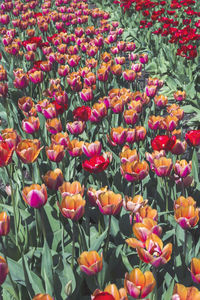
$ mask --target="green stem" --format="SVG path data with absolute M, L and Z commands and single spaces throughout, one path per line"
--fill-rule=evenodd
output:
M 154 289 L 154 296 L 155 294 L 154 300 L 157 300 L 158 299 L 157 284 L 157 270 L 154 266 L 153 269 L 153 273 L 156 283 L 156 285 Z
M 167 212 L 166 216 L 166 220 L 168 220 L 168 211 L 169 211 L 168 207 L 169 203 L 167 202 L 169 202 L 168 187 L 167 180 L 165 176 L 164 181 L 165 185 L 166 199 L 166 214 Z
M 37 210 L 38 209 L 34 208 L 34 212 L 36 225 L 36 241 L 38 247 L 39 232 L 38 219 L 37 214 Z
M 44 220 L 43 215 L 43 207 L 42 207 L 40 208 L 39 209 L 40 220 L 41 222 L 42 230 L 44 241 L 46 240 L 46 232 L 44 223 L 43 218 Z
M 16 299 L 18 300 L 19 298 L 17 287 L 13 280 L 11 276 L 10 271 L 8 272 L 8 276 L 13 287 L 14 292 L 15 296 L 15 300 Z M 2 236 L 0 237 L 3 251 L 4 256 L 7 263 L 8 265 L 8 262 L 5 248 L 3 240 L 3 237 Z
M 8 166 L 6 166 L 6 170 L 8 175 L 10 187 L 11 187 L 11 198 L 13 210 L 14 218 L 15 235 L 16 239 L 16 245 L 19 249 L 18 237 L 18 233 L 17 222 L 16 210 L 14 198 L 14 194 L 13 190 L 12 179 Z
M 110 233 L 111 225 L 111 215 L 109 215 L 109 221 L 107 234 L 105 246 L 105 255 L 106 255 L 108 250 L 109 244 Z
M 135 194 L 135 182 L 133 180 L 132 189 L 132 198 L 134 198 Z
M 11 128 L 10 119 L 10 111 L 9 107 L 8 100 L 9 99 L 5 98 L 5 105 L 7 117 L 8 128 Z
M 184 250 L 183 248 L 184 253 L 183 251 L 184 255 L 185 262 L 187 265 L 187 230 L 184 230 L 184 248 L 183 246 Z
M 72 254 L 71 267 L 73 271 L 74 263 L 75 249 L 75 224 L 73 221 L 73 225 L 72 238 Z

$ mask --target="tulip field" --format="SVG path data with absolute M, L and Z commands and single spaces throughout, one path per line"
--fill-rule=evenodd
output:
M 0 300 L 128 300 L 135 299 L 158 300 L 200 300 L 200 78 L 200 1 L 196 0 L 39 0 L 2 0 L 0 4 L 0 226 Z

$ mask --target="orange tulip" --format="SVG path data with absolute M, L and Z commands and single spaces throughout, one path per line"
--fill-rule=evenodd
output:
M 70 141 L 69 145 L 67 149 L 70 155 L 70 156 L 74 157 L 81 156 L 82 154 L 82 148 L 84 144 L 84 141 L 78 141 L 77 139 L 73 139 L 75 140 Z
M 124 178 L 129 181 L 135 181 L 144 179 L 148 174 L 149 172 L 149 166 L 146 161 L 141 161 L 143 162 L 138 161 L 134 161 L 132 162 L 127 162 L 121 165 L 120 170 L 121 168 L 121 173 Z
M 197 225 L 197 224 L 199 220 L 199 209 L 194 207 L 193 205 L 188 205 L 190 206 L 184 206 L 186 207 L 180 206 L 179 208 L 175 209 L 174 214 L 175 219 L 180 226 L 184 229 L 189 229 Z
M 2 285 L 5 280 L 8 273 L 9 272 L 8 267 L 8 266 L 5 259 L 4 258 L 0 256 L 0 285 Z
M 91 205 L 94 206 L 96 206 L 96 202 L 100 194 L 106 192 L 107 190 L 107 186 L 105 186 L 98 190 L 94 190 L 96 189 L 90 187 L 89 189 L 88 187 L 87 194 L 87 195 Z
M 4 141 L 0 141 L 0 167 L 2 167 L 6 166 L 11 162 L 14 149 L 14 147 L 10 149 L 9 145 Z
M 200 298 L 200 292 L 197 288 L 192 286 L 193 287 L 185 287 L 184 285 L 180 284 L 175 284 L 175 285 L 173 293 L 172 300 L 199 300 Z
M 135 161 L 139 161 L 139 156 L 136 149 L 131 150 L 130 147 L 126 146 L 125 145 L 122 149 L 122 152 L 120 154 L 121 163 L 123 164 L 123 163 Z
M 56 118 L 52 118 L 54 119 L 50 119 L 46 120 L 46 127 L 49 133 L 50 132 L 52 134 L 57 134 L 57 133 L 62 131 L 62 125 L 60 120 Z
M 51 144 L 48 148 L 46 145 L 45 151 L 46 149 L 46 154 L 49 160 L 54 161 L 52 162 L 57 162 L 57 163 L 61 161 L 64 157 L 65 153 L 64 148 L 65 147 L 61 145 Z
M 84 193 L 84 186 L 83 186 L 79 183 L 81 182 L 75 181 L 71 183 L 69 182 L 65 182 L 59 187 L 59 191 L 61 194 L 62 198 L 66 197 L 64 196 L 69 196 L 77 194 L 81 194 L 82 197 Z
M 48 294 L 37 294 L 37 296 L 36 294 L 32 300 L 54 300 L 54 298 L 53 298 Z
M 196 207 L 196 202 L 192 197 L 188 197 L 186 198 L 182 196 L 181 196 L 176 200 L 174 202 L 174 208 L 175 210 L 180 207 L 183 207 L 192 206 Z
M 141 221 L 145 218 L 150 218 L 156 221 L 158 220 L 158 213 L 156 209 L 152 209 L 150 206 L 146 205 L 146 206 L 140 208 L 135 214 L 134 220 L 137 222 L 143 222 Z
M 141 207 L 146 205 L 148 201 L 149 200 L 144 200 L 142 196 L 141 195 L 137 195 L 132 198 L 132 197 L 125 196 L 124 200 L 123 201 L 123 207 L 127 210 L 133 213 L 136 213 Z
M 108 295 L 112 295 L 114 300 L 128 300 L 127 293 L 125 289 L 126 288 L 120 288 L 119 290 L 115 284 L 110 284 L 105 287 L 104 292 L 98 289 L 96 289 L 91 297 L 92 300 L 95 299 L 99 299 L 94 296 L 100 295 L 104 295 L 101 293 L 108 293 Z M 110 296 L 109 298 L 105 296 L 104 297 L 106 298 L 101 298 L 106 300 L 106 299 L 110 299 Z
M 60 205 L 58 201 L 57 203 L 58 207 L 59 207 L 60 211 L 65 218 L 68 218 L 72 220 L 77 221 L 83 216 L 85 210 L 85 206 L 86 202 L 79 193 L 75 195 L 69 196 L 65 196 L 62 200 L 61 204 Z
M 3 130 L 2 130 L 0 135 L 4 142 L 5 141 L 7 143 L 10 149 L 14 147 L 14 149 L 21 140 L 21 138 L 16 131 L 12 128 L 7 128 Z
M 88 275 L 94 275 L 101 271 L 103 267 L 103 259 L 102 254 L 101 252 L 101 256 L 95 251 L 90 251 L 88 252 L 84 251 L 80 256 L 78 259 L 78 261 L 81 271 L 82 271 Z
M 146 297 L 148 294 L 152 292 L 156 284 L 156 282 L 152 272 L 148 271 L 147 271 L 143 274 L 141 270 L 138 268 L 134 269 L 133 269 L 130 274 L 126 273 L 125 276 L 124 285 L 126 290 L 129 295 L 133 297 L 138 299 L 138 298 L 142 299 Z
M 107 191 L 103 193 L 99 193 L 96 203 L 98 206 L 101 213 L 107 215 L 115 215 L 119 213 L 122 205 L 122 196 L 119 194 L 115 194 L 115 193 L 111 191 Z
M 159 157 L 161 158 L 155 159 L 153 161 L 153 169 L 157 175 L 157 176 L 162 177 L 169 176 L 171 172 L 173 166 L 172 159 L 164 157 Z
M 200 259 L 196 258 L 192 258 L 191 265 L 191 272 L 192 280 L 196 283 L 200 283 Z
M 56 169 L 52 171 L 51 170 L 46 173 L 42 178 L 45 183 L 45 184 L 49 189 L 54 190 L 58 190 L 58 187 L 62 185 L 64 180 L 63 174 L 61 170 L 57 168 L 58 169 Z
M 33 184 L 30 186 L 28 186 L 24 188 L 22 192 L 22 196 L 25 202 L 32 207 L 36 208 L 40 208 L 42 206 L 46 204 L 47 200 L 47 191 L 45 186 L 43 183 L 41 186 L 37 184 Z
M 23 140 L 17 145 L 16 150 L 16 152 L 18 156 L 22 161 L 24 163 L 31 163 L 35 162 L 39 154 L 43 147 L 40 148 L 40 141 L 36 139 L 33 140 L 29 139 L 25 139 L 27 140 Z
M 6 212 L 1 212 L 0 215 L 0 236 L 5 236 L 9 233 L 10 229 L 10 218 L 7 214 Z

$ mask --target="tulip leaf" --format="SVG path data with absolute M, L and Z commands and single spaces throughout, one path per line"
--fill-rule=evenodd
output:
M 175 280 L 173 278 L 172 280 L 167 291 L 164 295 L 164 296 L 163 300 L 167 300 L 171 299 L 173 292 Z
M 107 229 L 108 231 L 107 227 L 106 229 L 100 236 L 95 239 L 92 238 L 91 241 L 91 247 L 87 250 L 90 251 L 99 251 L 100 248 L 102 243 L 103 243 L 107 235 Z
M 53 277 L 53 262 L 52 255 L 47 242 L 45 238 L 44 245 L 42 253 L 41 268 L 41 274 L 44 280 L 46 289 L 46 293 L 48 293 L 52 295 L 52 289 L 54 284 Z

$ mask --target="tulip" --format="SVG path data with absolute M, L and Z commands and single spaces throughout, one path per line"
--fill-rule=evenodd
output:
M 113 142 L 119 145 L 120 145 L 124 144 L 126 140 L 127 131 L 128 130 L 122 127 L 118 127 L 116 128 L 112 128 L 111 131 L 111 138 Z
M 67 132 L 62 133 L 60 132 L 55 135 L 52 135 L 51 138 L 52 144 L 61 145 L 65 147 L 63 148 L 67 148 L 68 147 L 70 142 L 69 137 L 67 133 Z
M 69 196 L 77 194 L 80 194 L 82 197 L 84 193 L 84 186 L 81 186 L 80 182 L 76 181 L 75 181 L 71 183 L 69 182 L 65 182 L 59 187 L 59 191 L 61 194 L 62 198 L 66 197 L 64 196 Z
M 123 112 L 125 103 L 124 102 L 122 98 L 114 97 L 115 98 L 111 99 L 109 105 L 114 113 L 117 114 L 119 114 Z
M 139 61 L 143 64 L 149 63 L 148 62 L 148 54 L 143 53 L 145 54 L 140 54 L 139 59 Z
M 185 139 L 189 146 L 194 146 L 192 147 L 199 146 L 200 144 L 200 130 L 191 130 L 187 132 L 185 136 Z
M 191 266 L 191 272 L 192 280 L 196 283 L 200 283 L 200 259 L 194 257 L 193 259 L 192 257 Z
M 32 82 L 35 84 L 38 84 L 42 82 L 43 80 L 43 72 L 35 69 L 33 69 L 29 71 L 29 78 L 31 81 Z
M 110 284 L 105 287 L 104 292 L 98 289 L 96 289 L 91 297 L 92 300 L 96 299 L 109 300 L 111 299 L 110 296 L 112 295 L 113 298 L 112 299 L 117 300 L 128 300 L 127 293 L 125 289 L 126 288 L 121 288 L 118 290 L 117 286 L 114 284 Z M 98 294 L 99 295 L 103 295 L 104 294 L 103 298 L 96 298 Z M 109 295 L 104 295 L 107 294 Z
M 22 127 L 23 131 L 24 131 L 29 134 L 32 134 L 38 131 L 40 127 L 40 122 L 38 117 L 30 117 L 27 119 L 22 120 Z
M 120 154 L 120 159 L 122 164 L 127 162 L 138 161 L 139 161 L 139 155 L 137 154 L 137 150 L 135 149 L 131 150 L 129 147 L 125 146 L 122 148 L 122 152 Z
M 93 188 L 88 188 L 87 193 L 87 195 L 91 205 L 94 206 L 98 205 L 96 203 L 96 202 L 98 198 L 101 193 L 107 192 L 107 186 L 105 186 L 98 190 L 96 190 Z
M 128 109 L 132 109 L 137 111 L 137 113 L 140 113 L 142 110 L 142 102 L 140 100 L 136 101 L 137 100 L 132 100 L 132 101 L 128 103 Z
M 200 299 L 200 292 L 197 288 L 192 286 L 193 287 L 185 287 L 184 285 L 180 284 L 175 284 L 175 286 L 173 292 L 172 300 L 196 300 Z
M 199 220 L 199 211 L 197 207 L 196 209 L 193 205 L 189 205 L 185 207 L 181 206 L 174 211 L 175 215 L 174 214 L 175 219 L 180 226 L 184 229 L 191 229 L 191 228 L 196 226 Z
M 52 171 L 51 170 L 46 173 L 42 178 L 45 184 L 49 189 L 54 190 L 58 190 L 58 189 L 63 183 L 64 179 L 63 174 L 61 170 L 57 168 L 58 169 L 56 169 Z
M 98 206 L 101 213 L 107 215 L 115 215 L 119 213 L 121 209 L 123 200 L 122 201 L 122 196 L 119 194 L 115 194 L 115 193 L 111 191 L 107 191 L 103 193 L 99 193 L 96 203 Z
M 171 150 L 172 153 L 177 155 L 181 155 L 182 154 L 186 151 L 187 145 L 186 141 L 181 142 L 178 138 L 175 143 L 175 144 Z
M 173 165 L 172 161 L 169 157 L 169 159 L 165 157 L 161 157 L 157 159 L 154 159 L 153 164 L 153 169 L 157 175 L 157 176 L 161 177 L 165 177 L 170 175 Z
M 35 162 L 40 152 L 43 147 L 40 148 L 40 141 L 36 139 L 32 140 L 30 139 L 28 139 L 20 141 L 16 148 L 16 152 L 18 156 L 22 161 L 23 163 L 27 164 Z
M 7 214 L 6 212 L 1 212 L 0 215 L 0 236 L 5 236 L 9 233 L 10 229 L 10 218 Z
M 146 134 L 147 132 L 145 128 L 146 127 L 140 126 L 136 126 L 135 129 L 136 133 L 135 134 L 135 138 L 136 142 L 142 141 L 146 138 Z
M 84 214 L 86 201 L 84 200 L 80 194 L 76 194 L 76 195 L 69 196 L 65 196 L 62 200 L 61 204 L 60 205 L 57 201 L 58 208 L 59 206 L 60 211 L 65 218 L 68 218 L 74 221 L 78 221 L 83 215 Z
M 82 154 L 82 147 L 84 143 L 83 141 L 78 141 L 77 139 L 73 139 L 75 140 L 70 141 L 68 148 L 69 149 L 67 149 L 70 155 L 70 156 L 75 157 L 81 156 Z
M 124 115 L 124 120 L 126 124 L 131 125 L 137 124 L 136 123 L 138 120 L 138 115 L 137 111 L 133 109 L 130 109 L 125 111 L 123 117 Z
M 93 299 L 94 300 L 115 300 L 115 298 L 109 293 L 105 292 L 101 292 L 97 294 Z
M 14 147 L 10 148 L 8 143 L 4 141 L 0 141 L 0 167 L 2 167 L 6 166 L 11 162 L 14 149 Z
M 95 251 L 90 251 L 88 252 L 84 251 L 84 253 L 83 251 L 78 259 L 78 261 L 81 271 L 85 273 L 90 276 L 93 275 L 94 275 L 101 271 L 103 267 L 103 259 L 102 254 L 101 252 L 101 256 Z
M 156 209 L 152 209 L 150 206 L 146 205 L 145 206 L 140 208 L 135 214 L 134 219 L 137 222 L 143 222 L 141 221 L 145 218 L 150 218 L 156 221 L 158 220 L 158 213 Z
M 92 101 L 93 99 L 93 92 L 91 88 L 86 88 L 88 89 L 83 89 L 79 94 L 81 98 L 84 102 Z
M 172 245 L 171 243 L 167 244 L 163 249 L 163 244 L 161 240 L 157 235 L 153 234 L 151 234 L 151 236 L 146 240 L 145 245 L 146 251 L 145 249 L 141 247 L 137 247 L 137 250 L 139 257 L 143 262 L 148 263 L 155 267 L 158 267 L 162 265 L 167 263 L 171 258 L 172 249 Z
M 128 211 L 133 212 L 131 213 L 136 213 L 141 207 L 145 206 L 148 202 L 148 200 L 144 200 L 142 196 L 141 195 L 137 195 L 132 198 L 132 197 L 125 196 L 125 198 L 123 200 L 123 207 Z
M 182 101 L 186 99 L 186 92 L 184 91 L 178 91 L 174 93 L 174 99 L 177 101 Z
M 42 109 L 42 113 L 46 119 L 52 119 L 57 117 L 57 113 L 55 105 L 52 103 L 51 103 L 47 105 L 43 108 Z M 46 102 L 41 103 L 44 104 L 46 104 Z M 38 107 L 37 105 L 37 109 L 38 111 Z M 45 100 L 44 98 L 43 102 Z
M 111 66 L 111 69 L 110 70 L 113 75 L 120 76 L 122 73 L 122 68 L 120 64 L 118 64 Z
M 51 159 L 51 161 L 59 163 L 64 157 L 65 153 L 64 148 L 64 146 L 60 145 L 52 144 L 48 147 L 46 146 L 45 148 L 47 157 L 48 157 L 50 161 Z
M 133 82 L 136 78 L 136 72 L 133 70 L 128 70 L 128 69 L 124 71 L 123 74 L 123 78 L 127 81 Z
M 77 120 L 84 121 L 88 121 L 89 117 L 90 119 L 91 112 L 91 108 L 87 106 L 83 106 L 79 107 L 78 106 L 75 110 L 74 108 L 73 115 L 74 119 Z
M 99 156 L 101 152 L 102 148 L 101 142 L 97 141 L 96 141 L 92 143 L 84 143 L 82 147 L 83 152 L 86 156 L 90 158 L 94 156 Z
M 50 132 L 52 134 L 57 134 L 57 133 L 62 131 L 62 126 L 61 122 L 58 118 L 54 118 L 52 119 L 47 119 L 46 122 L 46 127 L 49 133 Z
M 174 208 L 175 210 L 180 207 L 194 206 L 196 209 L 196 201 L 191 197 L 189 197 L 185 198 L 184 196 L 180 196 L 177 200 L 174 201 Z
M 167 115 L 164 119 L 163 117 L 162 123 L 165 130 L 169 131 L 173 131 L 177 126 L 178 125 L 178 121 L 179 121 L 177 117 L 175 116 L 168 115 L 168 117 Z
M 105 170 L 108 166 L 110 162 L 110 160 L 108 156 L 106 155 L 102 155 L 97 156 L 93 156 L 90 160 L 87 160 L 83 161 L 82 165 L 83 169 L 89 172 L 89 173 L 93 173 L 96 174 L 101 172 Z
M 142 180 L 148 175 L 149 171 L 149 167 L 146 161 L 141 162 L 139 161 L 135 161 L 131 162 L 127 162 L 121 165 L 120 169 L 121 171 L 122 176 L 127 180 L 129 181 L 133 181 Z
M 151 139 L 151 143 L 153 150 L 161 151 L 159 150 L 171 151 L 173 148 L 175 144 L 176 140 L 176 136 L 168 137 L 170 136 L 164 135 L 160 135 L 156 136 L 152 141 Z
M 148 125 L 150 129 L 155 130 L 159 129 L 161 128 L 161 124 L 163 120 L 163 117 L 157 116 L 150 116 L 148 121 Z
M 18 105 L 20 109 L 24 112 L 29 112 L 33 106 L 34 105 L 33 101 L 31 97 L 24 97 L 26 96 L 23 97 L 18 99 Z
M 89 118 L 90 121 L 93 122 L 100 122 L 103 118 L 104 117 L 107 115 L 107 108 L 105 104 L 103 103 L 95 103 L 92 108 L 91 114 Z
M 67 123 L 66 127 L 69 132 L 74 135 L 78 135 L 82 133 L 83 133 L 83 132 L 85 129 L 85 122 L 81 121 L 73 121 L 75 122 L 71 122 Z
M 9 271 L 8 268 L 8 266 L 5 259 L 4 258 L 0 256 L 0 284 L 1 286 L 4 282 Z
M 135 129 L 131 128 L 128 128 L 127 132 L 126 130 L 126 142 L 130 144 L 133 144 L 135 141 L 135 133 L 136 135 Z
M 163 95 L 159 95 L 158 97 L 158 95 L 154 97 L 154 102 L 156 106 L 160 107 L 164 107 L 166 106 L 168 102 L 168 98 L 167 97 Z
M 157 86 L 155 85 L 148 86 L 150 85 L 146 86 L 145 91 L 147 96 L 151 98 L 153 98 L 156 94 L 157 90 Z
M 22 196 L 25 202 L 32 207 L 37 208 L 39 208 L 46 204 L 47 200 L 47 191 L 45 186 L 43 183 L 41 186 L 37 184 L 32 184 L 31 186 L 27 187 L 24 188 L 22 192 Z
M 152 272 L 148 271 L 147 271 L 143 274 L 141 270 L 138 268 L 134 269 L 133 269 L 130 274 L 126 273 L 125 276 L 124 285 L 126 290 L 129 295 L 135 298 L 139 298 L 142 299 L 146 297 L 149 293 L 151 293 L 154 288 L 156 284 L 156 282 Z
M 37 296 L 36 294 L 32 300 L 54 300 L 54 298 L 53 298 L 48 294 L 37 294 Z
M 182 161 L 177 160 L 174 166 L 175 175 L 176 173 L 179 177 L 184 178 L 188 176 L 191 172 L 192 168 L 192 162 L 191 160 L 188 164 L 186 160 L 180 160 Z

